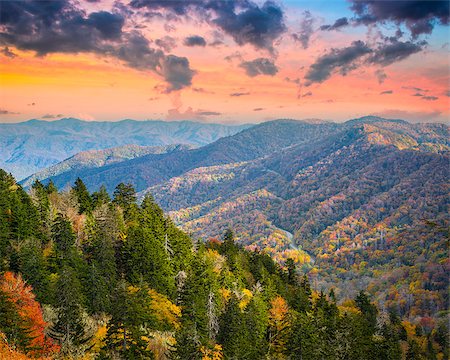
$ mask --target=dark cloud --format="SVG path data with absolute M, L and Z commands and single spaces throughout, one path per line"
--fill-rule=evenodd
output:
M 156 39 L 155 41 L 155 45 L 162 49 L 166 52 L 170 52 L 177 46 L 176 41 L 176 39 L 170 36 L 165 36 L 162 38 Z
M 217 17 L 213 22 L 219 26 L 224 32 L 233 37 L 233 38 L 238 45 L 251 44 L 258 48 L 264 48 L 273 51 L 273 43 L 278 37 L 286 31 L 286 27 L 284 23 L 284 15 L 282 10 L 278 5 L 271 1 L 266 1 L 261 7 L 249 1 L 242 1 L 238 4 L 246 8 L 242 11 L 236 14 L 235 9 L 237 1 L 216 1 L 212 0 L 210 4 L 216 12 Z
M 383 69 L 377 69 L 375 72 L 375 77 L 376 75 L 379 84 L 385 83 L 384 82 L 387 77 L 387 76 Z
M 307 92 L 300 97 L 308 97 L 313 95 L 314 94 L 310 91 Z
M 393 94 L 393 90 L 386 90 L 381 92 L 380 91 L 380 95 Z
M 191 88 L 191 90 L 198 93 L 211 94 L 215 94 L 215 92 L 207 90 L 203 88 L 198 87 L 195 87 Z
M 332 49 L 327 53 L 319 57 L 310 67 L 305 76 L 306 81 L 305 85 L 308 86 L 314 83 L 320 83 L 328 79 L 333 73 L 338 72 L 344 75 L 362 65 L 379 65 L 384 67 L 403 60 L 416 53 L 422 51 L 426 44 L 424 41 L 417 43 L 409 41 L 404 42 L 393 39 L 387 39 L 384 43 L 379 43 L 378 47 L 372 48 L 362 41 L 354 41 L 351 46 L 339 49 Z M 387 76 L 382 69 L 378 69 L 375 74 L 381 84 Z
M 236 93 L 232 93 L 228 96 L 234 97 L 237 97 L 250 95 L 250 92 L 234 92 Z
M 179 57 L 174 55 L 168 55 L 163 58 L 159 65 L 159 71 L 166 81 L 168 82 L 169 86 L 166 90 L 166 92 L 170 92 L 174 90 L 179 90 L 183 88 L 192 84 L 192 78 L 196 71 L 191 70 L 189 66 L 189 62 L 187 58 L 183 57 Z
M 450 97 L 450 90 L 448 90 L 445 92 L 445 96 Z
M 314 31 L 313 27 L 314 21 L 314 19 L 309 11 L 305 11 L 303 14 L 303 18 L 300 23 L 300 32 L 297 34 L 293 34 L 292 37 L 302 45 L 303 49 L 307 49 L 309 46 L 309 42 L 312 35 Z
M 36 0 L 14 1 L 2 1 L 0 8 L 0 42 L 14 46 L 19 49 L 35 51 L 40 57 L 50 53 L 71 53 L 88 52 L 115 57 L 125 62 L 127 66 L 144 71 L 151 71 L 161 75 L 168 84 L 166 91 L 178 90 L 191 85 L 191 81 L 195 72 L 189 68 L 189 62 L 186 58 L 173 55 L 165 55 L 162 51 L 151 48 L 147 39 L 136 30 L 130 31 L 124 31 L 125 17 L 119 12 L 114 13 L 103 11 L 90 13 L 86 15 L 85 11 L 76 7 L 77 3 L 66 0 L 57 1 L 47 0 Z
M 16 112 L 12 112 L 8 110 L 4 109 L 1 109 L 0 107 L 0 115 L 17 115 L 21 113 Z
M 206 46 L 206 41 L 202 36 L 194 35 L 195 36 L 190 36 L 185 38 L 183 43 L 184 45 L 189 47 L 198 46 L 202 46 L 202 47 Z
M 270 59 L 264 58 L 258 58 L 251 61 L 246 61 L 242 62 L 239 66 L 243 68 L 248 76 L 253 77 L 260 75 L 265 75 L 274 76 L 278 71 L 277 66 Z
M 371 55 L 368 60 L 369 63 L 383 65 L 381 66 L 386 66 L 391 64 L 405 59 L 410 56 L 423 50 L 423 48 L 426 44 L 425 42 L 415 43 L 409 41 L 403 42 L 395 40 L 390 42 L 380 45 Z
M 434 96 L 422 96 L 422 99 L 428 101 L 435 101 L 439 99 L 438 97 Z
M 254 108 L 253 111 L 262 111 L 266 109 L 264 108 L 259 108 L 261 107 L 257 108 Z
M 46 114 L 42 116 L 41 119 L 55 119 L 64 117 L 64 115 L 62 114 Z
M 240 45 L 251 44 L 258 48 L 268 49 L 269 51 L 273 51 L 273 44 L 276 39 L 287 30 L 284 21 L 284 15 L 282 9 L 275 3 L 271 1 L 266 1 L 261 7 L 250 0 L 229 0 L 225 1 L 209 0 L 202 1 L 194 0 L 132 0 L 129 5 L 135 8 L 145 8 L 153 11 L 162 10 L 168 11 L 178 16 L 185 16 L 189 14 L 195 13 L 202 18 L 216 25 L 227 34 L 233 37 L 234 41 Z M 213 14 L 205 15 L 207 12 Z
M 420 97 L 424 96 L 425 95 L 421 93 L 416 93 L 411 96 Z
M 430 34 L 436 24 L 448 25 L 449 21 L 450 11 L 449 6 L 450 2 L 447 0 L 440 1 L 436 0 L 431 1 L 425 0 L 380 1 L 378 0 L 351 0 L 352 4 L 351 9 L 357 14 L 356 22 L 368 25 L 379 22 L 383 23 L 389 21 L 398 24 L 405 24 L 414 38 L 422 34 Z
M 3 55 L 12 59 L 16 57 L 17 55 L 13 52 L 7 47 L 4 47 L 1 51 L 0 49 L 0 53 L 4 54 Z
M 412 86 L 402 86 L 402 89 L 412 90 L 418 92 L 429 92 L 429 90 L 427 89 L 423 89 L 418 87 Z
M 344 75 L 349 71 L 355 68 L 356 66 L 355 62 L 364 56 L 372 52 L 372 50 L 363 41 L 354 41 L 351 46 L 339 49 L 333 49 L 329 52 L 319 57 L 310 67 L 305 76 L 307 83 L 304 85 L 308 86 L 314 83 L 321 83 L 329 78 L 333 72 L 338 71 Z
M 201 116 L 218 116 L 222 114 L 220 112 L 210 111 L 197 111 L 197 114 Z
M 330 25 L 322 25 L 320 28 L 320 30 L 328 31 L 337 30 L 341 28 L 349 25 L 349 22 L 347 18 L 346 17 L 342 17 L 342 18 L 337 19 L 334 24 Z

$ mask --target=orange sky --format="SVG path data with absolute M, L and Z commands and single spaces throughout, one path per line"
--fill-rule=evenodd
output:
M 181 120 L 181 119 L 228 123 L 258 122 L 278 118 L 319 118 L 339 121 L 370 114 L 404 118 L 413 121 L 447 121 L 449 113 L 449 99 L 448 95 L 449 73 L 448 43 L 442 41 L 449 28 L 441 28 L 427 37 L 427 48 L 405 59 L 383 67 L 364 64 L 348 71 L 345 77 L 337 70 L 325 81 L 307 86 L 297 84 L 292 80 L 299 79 L 300 84 L 305 84 L 304 76 L 314 61 L 332 49 L 349 46 L 352 42 L 369 36 L 366 29 L 350 27 L 336 32 L 314 31 L 305 50 L 289 35 L 297 30 L 304 10 L 309 9 L 306 1 L 294 7 L 282 3 L 287 31 L 276 40 L 275 53 L 257 47 L 250 43 L 239 45 L 227 34 L 222 31 L 223 44 L 210 46 L 219 32 L 212 24 L 192 17 L 184 17 L 173 22 L 174 29 L 167 30 L 167 20 L 139 19 L 147 27 L 139 31 L 150 41 L 167 36 L 174 38 L 177 45 L 169 52 L 189 60 L 189 65 L 195 72 L 191 85 L 168 93 L 164 92 L 164 79 L 154 71 L 132 68 L 116 57 L 88 52 L 68 53 L 50 53 L 44 56 L 36 56 L 36 51 L 20 49 L 9 43 L 7 50 L 14 53 L 15 57 L 0 54 L 0 98 L 1 122 L 15 122 L 36 118 L 53 119 L 63 117 L 74 117 L 87 120 L 154 119 Z M 248 76 L 240 63 L 259 58 L 268 58 L 275 63 L 279 71 L 274 75 Z M 190 47 L 183 45 L 183 38 L 191 35 L 201 35 L 209 45 Z M 312 12 L 315 28 L 333 19 L 333 15 L 323 13 L 317 9 Z M 85 6 L 86 11 L 111 10 L 110 1 Z M 381 68 L 387 76 L 381 84 L 374 73 Z M 412 88 L 423 89 L 422 96 L 412 96 L 419 91 Z M 132 27 L 127 21 L 124 28 Z M 232 54 L 239 55 L 227 59 Z

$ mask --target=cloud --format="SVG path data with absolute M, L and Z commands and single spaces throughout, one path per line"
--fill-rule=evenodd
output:
M 46 114 L 40 117 L 43 119 L 55 119 L 64 117 L 64 115 L 62 114 Z
M 250 95 L 250 92 L 235 92 L 233 93 L 232 93 L 228 96 L 233 97 L 238 97 Z
M 426 122 L 445 121 L 445 117 L 446 116 L 442 117 L 442 112 L 438 111 L 408 111 L 392 109 L 388 109 L 383 111 L 372 114 L 372 115 L 390 119 L 401 119 L 406 120 L 412 122 Z
M 412 90 L 418 92 L 429 92 L 429 90 L 427 89 L 423 89 L 418 87 L 412 86 L 402 86 L 402 89 Z
M 202 46 L 202 47 L 206 46 L 206 41 L 202 36 L 194 35 L 195 36 L 190 36 L 185 38 L 183 42 L 184 45 L 190 47 L 198 46 Z
M 312 35 L 314 31 L 313 29 L 314 19 L 309 11 L 305 11 L 303 14 L 303 17 L 300 23 L 300 32 L 297 34 L 293 34 L 292 37 L 302 45 L 303 49 L 307 49 L 309 46 L 309 42 Z
M 420 97 L 424 96 L 425 95 L 421 93 L 416 93 L 411 96 Z
M 422 99 L 428 101 L 435 101 L 439 99 L 438 97 L 434 96 L 422 96 Z
M 197 111 L 197 114 L 201 116 L 217 116 L 222 114 L 220 112 L 210 111 L 199 111 L 201 110 Z
M 319 57 L 309 68 L 305 76 L 306 81 L 305 86 L 309 86 L 313 83 L 322 83 L 333 75 L 333 73 L 338 72 L 344 76 L 350 71 L 364 65 L 379 65 L 384 67 L 403 60 L 414 54 L 423 50 L 427 42 L 414 43 L 410 41 L 402 42 L 395 39 L 387 39 L 386 41 L 373 48 L 367 44 L 360 40 L 352 42 L 351 46 L 338 49 L 333 48 L 327 53 Z M 387 76 L 382 69 L 378 69 L 375 74 L 381 84 Z
M 4 47 L 1 51 L 0 49 L 0 53 L 4 54 L 3 55 L 12 59 L 18 56 L 7 47 Z
M 4 109 L 1 109 L 0 107 L 0 115 L 17 115 L 21 113 L 18 112 L 12 112 L 8 110 Z
M 338 19 L 331 25 L 322 25 L 320 28 L 320 30 L 328 31 L 337 30 L 341 28 L 349 25 L 349 22 L 347 18 L 345 17 L 343 17 Z
M 419 43 L 415 43 L 408 41 L 404 42 L 393 40 L 392 42 L 383 44 L 374 50 L 373 54 L 369 57 L 368 62 L 374 64 L 378 64 L 384 66 L 403 60 L 412 55 L 421 51 L 426 43 L 424 42 Z
M 380 96 L 381 95 L 393 94 L 393 90 L 387 90 L 380 92 Z
M 239 66 L 243 68 L 248 76 L 253 77 L 260 75 L 265 75 L 274 76 L 278 71 L 277 67 L 270 59 L 264 58 L 258 58 L 251 61 L 246 61 L 242 62 Z
M 331 49 L 331 51 L 319 57 L 310 67 L 305 76 L 307 83 L 304 85 L 308 86 L 314 83 L 322 83 L 330 77 L 334 71 L 338 71 L 344 75 L 349 71 L 356 67 L 355 62 L 364 56 L 372 52 L 372 50 L 363 42 L 359 40 L 352 42 L 351 46 L 339 49 Z
M 173 55 L 165 55 L 162 51 L 151 48 L 147 39 L 136 30 L 124 31 L 125 18 L 122 13 L 105 11 L 93 12 L 87 15 L 85 11 L 76 7 L 78 3 L 67 0 L 53 1 L 40 1 L 36 0 L 20 1 L 5 0 L 0 8 L 0 41 L 5 44 L 14 46 L 19 49 L 35 51 L 38 56 L 44 56 L 50 53 L 73 53 L 88 52 L 115 57 L 125 62 L 127 66 L 144 71 L 151 71 L 162 76 L 167 83 L 166 92 L 178 90 L 191 85 L 192 78 L 195 73 L 189 66 L 189 62 L 186 58 Z
M 163 0 L 132 0 L 129 6 L 139 9 L 144 8 L 152 10 L 163 10 L 168 11 L 177 16 L 196 15 L 202 19 L 217 26 L 227 34 L 231 36 L 238 45 L 250 44 L 260 49 L 266 49 L 273 52 L 273 44 L 276 39 L 285 32 L 287 28 L 284 23 L 284 15 L 282 9 L 275 3 L 271 1 L 267 1 L 260 6 L 250 0 L 230 0 L 226 1 L 208 0 L 203 1 L 193 0 L 175 0 L 171 1 Z M 209 14 L 211 11 L 213 15 Z
M 314 94 L 310 91 L 307 92 L 300 97 L 304 98 L 302 97 L 308 97 L 313 95 Z
M 417 0 L 387 1 L 369 0 L 351 0 L 352 4 L 351 8 L 357 16 L 355 21 L 366 25 L 376 23 L 392 22 L 398 25 L 405 24 L 414 39 L 423 34 L 431 34 L 436 24 L 448 25 L 449 21 L 450 11 L 449 6 L 450 2 L 447 0 L 435 0 L 431 1 Z
M 184 111 L 180 111 L 180 108 L 169 109 L 166 118 L 168 120 L 205 120 L 209 116 L 218 116 L 223 114 L 215 111 L 203 110 L 201 109 L 195 110 L 191 107 L 189 107 Z
M 177 46 L 176 41 L 176 39 L 170 36 L 165 36 L 162 38 L 156 39 L 155 41 L 155 45 L 162 49 L 166 52 L 170 52 Z
M 377 69 L 375 72 L 375 77 L 376 75 L 379 84 L 385 83 L 384 82 L 387 77 L 387 76 L 383 69 Z

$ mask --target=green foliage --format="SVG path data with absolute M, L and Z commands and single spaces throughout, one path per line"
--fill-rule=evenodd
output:
M 341 302 L 339 289 L 318 292 L 313 289 L 317 280 L 316 273 L 307 274 L 294 260 L 287 259 L 284 267 L 265 252 L 244 250 L 231 230 L 226 231 L 222 241 L 214 240 L 193 246 L 191 238 L 176 227 L 151 196 L 146 196 L 140 205 L 136 204 L 134 189 L 124 184 L 118 185 L 113 201 L 109 200 L 104 189 L 90 197 L 77 197 L 76 203 L 65 193 L 48 193 L 38 181 L 32 190 L 33 202 L 9 175 L 0 172 L 0 240 L 2 265 L 4 269 L 20 272 L 33 287 L 39 301 L 46 305 L 50 315 L 55 314 L 48 334 L 60 343 L 63 356 L 78 356 L 91 351 L 101 359 L 154 359 L 157 339 L 164 332 L 166 338 L 165 349 L 173 359 L 203 359 L 213 352 L 225 359 L 342 359 L 357 360 L 443 358 L 448 354 L 448 326 L 443 320 L 435 326 L 432 318 L 422 318 L 419 326 L 408 325 L 392 308 L 388 315 L 379 311 L 367 293 L 362 291 L 351 301 Z M 9 301 L 0 291 L 0 329 L 12 344 L 26 346 L 28 326 L 11 309 Z M 90 341 L 97 324 L 105 324 L 106 338 Z M 79 212 L 82 199 L 93 199 L 91 207 Z M 43 222 L 53 223 L 48 235 L 43 229 Z M 60 214 L 52 214 L 45 209 L 57 209 Z M 431 231 L 440 231 L 437 224 Z M 79 189 L 83 189 L 82 182 L 78 182 Z

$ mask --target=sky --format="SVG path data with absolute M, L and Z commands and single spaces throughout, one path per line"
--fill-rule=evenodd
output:
M 35 118 L 49 121 L 65 117 L 102 121 L 161 119 L 227 123 L 251 123 L 283 118 L 342 121 L 367 115 L 404 119 L 413 122 L 448 122 L 450 105 L 449 88 L 449 1 L 318 0 L 312 1 L 287 0 L 282 1 L 230 0 L 36 0 L 18 1 L 0 0 L 0 122 L 20 122 Z

